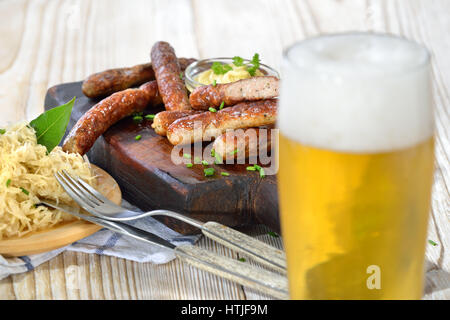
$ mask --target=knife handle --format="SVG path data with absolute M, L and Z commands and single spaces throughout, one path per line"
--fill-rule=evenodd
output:
M 281 250 L 233 229 L 216 222 L 207 222 L 202 225 L 202 231 L 205 236 L 231 249 L 247 255 L 256 261 L 281 273 L 286 274 L 286 260 L 285 253 Z
M 251 288 L 255 289 L 279 299 L 289 299 L 287 277 L 249 264 L 238 260 L 218 255 L 207 250 L 191 245 L 180 245 L 174 249 L 176 256 L 181 260 L 190 264 L 195 267 Z

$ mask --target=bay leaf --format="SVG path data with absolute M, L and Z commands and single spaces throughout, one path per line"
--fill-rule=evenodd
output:
M 68 125 L 75 100 L 75 96 L 72 100 L 64 104 L 46 111 L 30 122 L 30 126 L 35 129 L 38 144 L 45 145 L 49 154 L 60 142 L 64 135 Z

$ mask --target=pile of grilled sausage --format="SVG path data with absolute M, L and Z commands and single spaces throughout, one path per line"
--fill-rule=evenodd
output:
M 240 129 L 241 136 L 249 128 L 256 128 L 257 134 L 260 127 L 268 126 L 270 128 L 275 123 L 277 111 L 278 78 L 271 76 L 254 77 L 226 84 L 207 85 L 198 87 L 189 95 L 181 75 L 185 68 L 196 59 L 177 58 L 174 50 L 169 43 L 160 41 L 154 44 L 151 51 L 151 63 L 139 65 L 130 68 L 112 69 L 91 75 L 83 82 L 82 89 L 86 96 L 92 98 L 106 97 L 95 105 L 82 116 L 71 130 L 63 144 L 63 149 L 68 152 L 78 153 L 82 155 L 89 151 L 99 136 L 115 123 L 124 118 L 143 111 L 147 108 L 163 104 L 166 110 L 156 114 L 152 126 L 157 134 L 167 137 L 170 143 L 174 145 L 193 143 L 199 141 L 209 141 L 212 137 L 216 137 L 213 147 L 217 156 L 224 160 L 231 155 L 236 156 L 231 151 L 241 147 L 247 157 L 250 152 L 255 152 L 258 146 L 248 146 L 246 141 L 231 133 L 229 129 Z M 258 147 L 270 148 L 270 136 L 267 136 L 268 143 Z M 194 125 L 196 130 L 201 130 L 201 134 L 194 133 Z M 214 108 L 212 113 L 210 108 Z

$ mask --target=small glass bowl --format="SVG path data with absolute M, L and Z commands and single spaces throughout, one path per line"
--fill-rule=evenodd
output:
M 229 64 L 233 63 L 233 58 L 211 58 L 209 59 L 205 59 L 197 61 L 191 64 L 186 68 L 185 73 L 185 82 L 187 89 L 191 92 L 196 88 L 205 84 L 197 82 L 194 78 L 201 73 L 211 68 L 212 64 L 215 62 L 219 62 L 223 64 Z M 264 64 L 260 64 L 259 70 L 266 76 L 274 76 L 279 78 L 279 73 L 274 69 Z M 251 62 L 250 60 L 245 60 L 244 58 L 244 63 L 247 64 Z

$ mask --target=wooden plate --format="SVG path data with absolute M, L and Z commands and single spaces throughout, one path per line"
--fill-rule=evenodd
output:
M 86 221 L 78 220 L 58 225 L 49 229 L 31 233 L 23 237 L 11 238 L 4 240 L 0 240 L 0 254 L 7 256 L 21 256 L 35 254 L 53 250 L 65 246 L 90 235 L 101 229 L 102 227 Z M 108 173 L 96 166 L 92 165 L 94 173 L 98 176 L 98 189 L 103 195 L 115 203 L 120 205 L 122 198 L 121 191 L 117 183 Z

